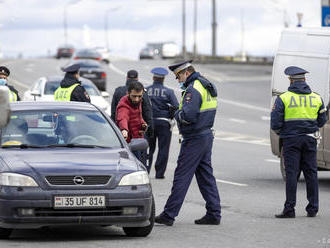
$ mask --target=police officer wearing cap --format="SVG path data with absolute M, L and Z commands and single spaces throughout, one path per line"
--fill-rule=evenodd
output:
M 211 163 L 211 158 L 213 139 L 214 139 L 212 129 L 215 119 L 217 104 L 217 91 L 215 86 L 209 81 L 198 73 L 191 64 L 191 60 L 169 66 L 169 69 L 174 72 L 179 83 L 180 87 L 183 91 L 182 98 L 179 106 L 179 110 L 175 112 L 175 118 L 178 124 L 179 131 L 183 138 L 175 172 L 171 193 L 161 214 L 155 218 L 155 222 L 169 226 L 173 225 L 175 217 L 177 216 L 183 203 L 184 199 L 193 177 L 195 175 L 200 191 L 206 203 L 206 215 L 200 219 L 195 220 L 195 224 L 206 225 L 219 225 L 221 217 L 220 199 Z
M 285 69 L 284 73 L 289 76 L 290 85 L 287 91 L 279 96 L 276 100 L 271 113 L 271 127 L 281 138 L 283 146 L 283 153 L 286 177 L 286 199 L 282 213 L 275 215 L 276 218 L 295 218 L 296 195 L 298 176 L 302 170 L 305 177 L 308 203 L 305 209 L 308 217 L 315 217 L 319 209 L 318 189 L 317 168 L 317 161 L 316 157 L 317 151 L 317 131 L 327 122 L 326 110 L 322 98 L 317 94 L 312 92 L 305 80 L 305 74 L 309 72 L 296 66 L 290 66 Z
M 86 102 L 90 102 L 90 98 L 87 92 L 79 80 L 79 73 L 80 65 L 78 64 L 74 64 L 62 69 L 62 71 L 66 72 L 63 80 L 61 81 L 60 86 L 54 93 L 54 97 L 56 101 L 71 101 Z
M 147 87 L 147 92 L 152 104 L 153 116 L 154 129 L 154 133 L 153 137 L 149 138 L 149 156 L 148 171 L 150 172 L 153 160 L 153 155 L 155 151 L 156 145 L 158 139 L 158 152 L 157 159 L 155 163 L 156 179 L 163 179 L 166 170 L 172 133 L 171 128 L 174 122 L 174 113 L 178 108 L 179 104 L 173 90 L 163 85 L 165 77 L 168 73 L 167 69 L 160 67 L 156 67 L 151 70 L 151 73 L 153 73 L 153 84 Z
M 9 101 L 12 102 L 20 101 L 20 96 L 19 98 L 18 92 L 13 86 L 9 85 L 8 84 L 8 76 L 10 75 L 10 71 L 7 67 L 3 66 L 0 66 L 0 86 L 7 86 L 9 90 L 8 93 Z

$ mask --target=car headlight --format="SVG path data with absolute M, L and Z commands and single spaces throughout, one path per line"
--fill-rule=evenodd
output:
M 121 186 L 136 185 L 140 185 L 149 184 L 149 177 L 147 172 L 145 171 L 137 171 L 139 172 L 134 172 L 126 175 L 122 177 L 122 178 L 119 184 Z
M 0 173 L 0 186 L 11 186 L 34 187 L 38 187 L 38 185 L 33 178 L 24 175 L 13 173 Z

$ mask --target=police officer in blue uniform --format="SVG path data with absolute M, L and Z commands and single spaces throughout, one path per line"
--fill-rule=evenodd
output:
M 308 205 L 306 207 L 307 217 L 315 217 L 319 209 L 318 190 L 317 167 L 317 161 L 316 157 L 317 151 L 317 131 L 327 122 L 326 110 L 322 98 L 317 94 L 312 92 L 305 80 L 305 75 L 307 71 L 301 68 L 294 66 L 290 66 L 285 69 L 284 73 L 289 76 L 290 84 L 288 91 L 280 95 L 276 100 L 271 113 L 271 128 L 278 134 L 279 134 L 283 144 L 283 153 L 286 176 L 286 199 L 282 213 L 275 215 L 276 218 L 295 218 L 296 194 L 298 176 L 302 170 L 306 181 Z
M 89 96 L 87 92 L 79 80 L 79 73 L 80 65 L 78 64 L 74 64 L 61 69 L 64 72 L 66 72 L 63 80 L 61 81 L 60 86 L 54 93 L 54 97 L 56 101 L 72 101 L 85 102 L 89 102 L 91 101 Z
M 12 102 L 20 101 L 20 98 L 18 92 L 14 87 L 14 86 L 8 84 L 8 76 L 10 75 L 10 71 L 7 67 L 3 66 L 0 66 L 0 85 L 7 86 L 9 90 L 9 101 Z
M 167 69 L 160 67 L 156 67 L 151 70 L 151 73 L 153 73 L 153 84 L 147 87 L 147 92 L 152 104 L 153 117 L 154 129 L 154 133 L 153 137 L 149 138 L 149 156 L 148 171 L 150 172 L 153 160 L 153 155 L 155 151 L 157 139 L 158 141 L 158 152 L 157 159 L 155 163 L 156 179 L 161 179 L 165 178 L 164 174 L 165 174 L 167 164 L 172 133 L 171 128 L 174 116 L 175 110 L 178 110 L 179 104 L 173 90 L 168 88 L 163 85 L 165 77 L 168 73 Z
M 169 226 L 173 225 L 175 218 L 178 214 L 183 203 L 184 199 L 193 177 L 195 175 L 200 191 L 206 203 L 206 215 L 200 219 L 195 220 L 195 224 L 208 225 L 219 225 L 221 217 L 220 199 L 211 163 L 211 157 L 213 141 L 214 138 L 212 129 L 215 119 L 217 104 L 217 91 L 215 86 L 193 68 L 191 60 L 169 66 L 169 69 L 174 72 L 181 88 L 183 91 L 182 98 L 179 107 L 175 114 L 175 118 L 178 124 L 179 131 L 183 138 L 175 172 L 172 190 L 162 213 L 155 218 L 155 222 Z

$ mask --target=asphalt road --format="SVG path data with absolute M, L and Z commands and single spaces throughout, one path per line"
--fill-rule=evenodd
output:
M 193 224 L 194 219 L 201 217 L 205 214 L 204 203 L 194 179 L 186 197 L 184 204 L 174 226 L 170 227 L 156 225 L 148 238 L 127 238 L 121 229 L 116 227 L 74 228 L 56 228 L 37 230 L 18 230 L 13 232 L 10 240 L 0 241 L 0 247 L 113 247 L 235 247 L 277 247 L 330 247 L 330 172 L 319 172 L 320 194 L 320 212 L 316 218 L 307 218 L 304 208 L 307 203 L 304 180 L 299 181 L 297 196 L 296 218 L 284 220 L 275 219 L 274 214 L 282 210 L 285 197 L 284 187 L 279 168 L 279 159 L 271 154 L 269 142 L 269 117 L 271 66 L 235 65 L 196 65 L 195 68 L 217 85 L 220 97 L 220 103 L 215 125 L 216 135 L 213 151 L 213 160 L 214 174 L 217 179 L 222 208 L 222 220 L 220 226 L 199 226 Z M 26 90 L 39 76 L 59 74 L 61 68 L 68 60 L 37 59 L 9 61 L 4 62 L 11 68 L 13 82 L 21 91 Z M 131 61 L 114 57 L 108 69 L 108 91 L 112 97 L 115 88 L 125 83 L 125 72 L 132 68 L 140 72 L 140 80 L 147 86 L 152 80 L 151 68 L 155 66 L 167 66 L 171 61 L 161 60 Z M 165 180 L 154 180 L 154 169 L 150 175 L 156 202 L 156 213 L 160 214 L 170 192 L 179 149 L 177 130 L 175 128 L 172 140 L 169 162 Z M 179 98 L 179 91 L 173 75 L 168 75 L 165 84 L 175 89 Z

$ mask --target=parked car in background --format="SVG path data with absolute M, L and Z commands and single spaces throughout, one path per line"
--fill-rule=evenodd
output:
M 64 78 L 60 76 L 51 76 L 47 77 L 41 77 L 33 84 L 31 88 L 24 93 L 22 101 L 54 101 L 54 93 L 56 89 L 60 86 L 60 82 Z M 85 88 L 91 99 L 91 103 L 95 105 L 109 115 L 111 115 L 111 108 L 109 102 L 109 95 L 106 91 L 100 92 L 94 84 L 89 79 L 81 78 L 80 79 L 83 87 Z
M 155 58 L 155 54 L 153 49 L 151 48 L 145 47 L 147 48 L 144 48 L 140 51 L 139 56 L 140 60 L 143 59 L 153 59 Z
M 119 130 L 109 117 L 105 116 L 94 106 L 88 103 L 72 102 L 52 102 L 19 102 L 11 104 L 12 112 L 11 120 L 6 128 L 0 129 L 0 186 L 1 190 L 0 199 L 0 238 L 9 238 L 13 229 L 30 229 L 63 225 L 76 226 L 104 226 L 113 225 L 122 227 L 127 236 L 144 237 L 150 234 L 154 224 L 155 208 L 151 186 L 147 171 L 140 161 L 133 155 L 132 151 L 147 149 L 149 143 L 144 139 L 134 139 L 128 146 Z
M 75 52 L 72 57 L 73 60 L 84 59 L 89 59 L 101 61 L 102 57 L 102 55 L 94 49 L 80 49 Z
M 107 64 L 111 63 L 110 62 L 110 54 L 109 50 L 103 47 L 95 47 L 95 50 L 101 54 L 101 61 Z
M 59 47 L 57 50 L 56 58 L 59 59 L 63 57 L 64 58 L 69 58 L 73 55 L 74 51 L 74 47 L 71 45 L 66 45 Z
M 158 43 L 147 43 L 147 46 L 140 51 L 139 55 L 140 59 L 147 59 L 145 58 L 154 59 L 161 58 L 165 59 L 170 58 L 174 58 L 178 56 L 180 52 L 179 47 L 173 42 L 160 42 Z
M 79 72 L 80 76 L 86 78 L 90 80 L 96 85 L 98 89 L 102 91 L 106 91 L 107 74 L 106 73 L 105 69 L 101 63 L 97 61 L 93 60 L 82 59 L 80 60 L 74 60 L 69 63 L 69 65 L 78 64 L 80 65 L 80 69 Z
M 163 43 L 161 51 L 161 57 L 164 59 L 170 58 L 174 58 L 178 56 L 180 52 L 178 45 L 173 42 L 166 42 L 164 43 Z

